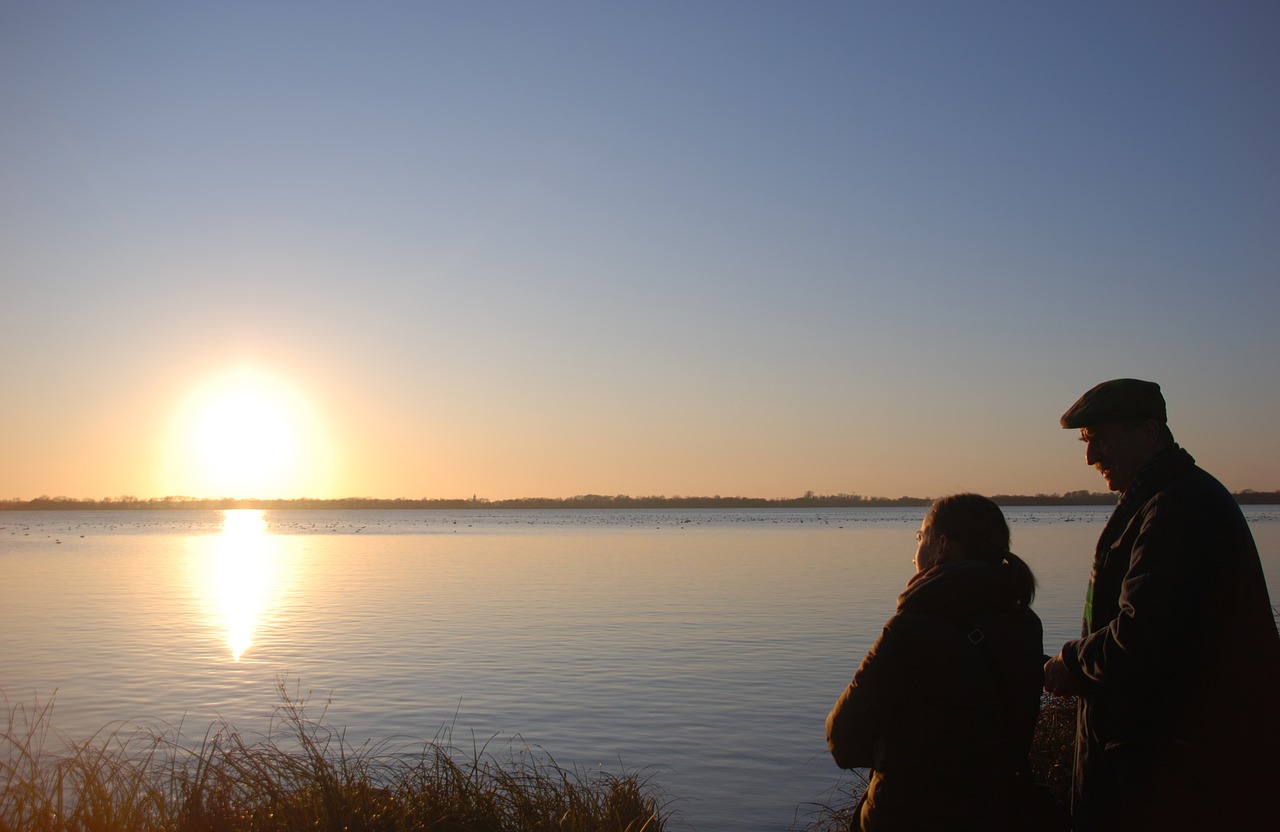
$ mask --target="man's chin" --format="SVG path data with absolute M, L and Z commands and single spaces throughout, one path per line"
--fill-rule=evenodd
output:
M 1127 481 L 1123 481 L 1116 477 L 1107 477 L 1106 480 L 1109 490 L 1113 492 L 1121 493 L 1125 492 L 1132 483 L 1132 480 Z

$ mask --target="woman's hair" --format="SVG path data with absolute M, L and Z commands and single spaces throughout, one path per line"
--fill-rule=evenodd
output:
M 998 505 L 988 498 L 977 494 L 963 493 L 942 498 L 933 503 L 926 517 L 933 535 L 944 535 L 959 548 L 961 558 L 1005 565 L 1012 583 L 1019 606 L 1029 606 L 1035 595 L 1036 581 L 1033 573 L 1023 560 L 1009 551 L 1010 529 Z

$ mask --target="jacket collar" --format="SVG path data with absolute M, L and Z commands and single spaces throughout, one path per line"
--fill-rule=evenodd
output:
M 1142 469 L 1131 485 L 1121 496 L 1099 539 L 1097 552 L 1099 556 L 1110 548 L 1140 509 L 1153 497 L 1170 483 L 1194 467 L 1196 461 L 1186 450 L 1175 444 L 1159 454 Z
M 1017 605 L 1012 586 L 1002 565 L 970 560 L 944 562 L 912 577 L 898 600 L 898 612 L 933 613 L 947 615 Z

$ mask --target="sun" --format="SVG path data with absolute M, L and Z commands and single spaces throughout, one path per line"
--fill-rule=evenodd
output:
M 196 497 L 281 498 L 325 496 L 329 453 L 317 415 L 298 391 L 283 382 L 257 370 L 241 369 L 208 383 L 191 394 L 179 409 L 170 441 L 169 481 L 178 493 Z

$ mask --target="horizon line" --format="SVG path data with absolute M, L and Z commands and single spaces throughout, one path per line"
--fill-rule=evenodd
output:
M 732 507 L 757 508 L 780 507 L 850 508 L 863 507 L 919 507 L 931 505 L 936 498 L 906 495 L 898 497 L 868 496 L 848 493 L 821 495 L 809 491 L 799 497 L 774 498 L 737 496 L 651 495 L 640 496 L 587 494 L 568 497 L 532 497 L 491 499 L 474 495 L 470 498 L 342 497 L 326 498 L 192 497 L 181 495 L 145 498 L 128 495 L 98 499 L 42 495 L 27 501 L 17 498 L 0 501 L 0 510 L 45 509 L 248 509 L 391 508 L 411 509 L 538 508 L 665 508 Z M 990 494 L 989 498 L 1002 505 L 1107 505 L 1116 503 L 1117 496 L 1112 492 L 1074 491 L 1053 494 Z M 1280 491 L 1244 490 L 1231 494 L 1239 504 L 1280 504 Z

